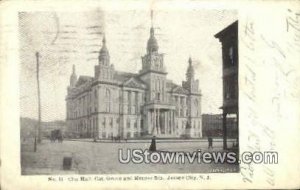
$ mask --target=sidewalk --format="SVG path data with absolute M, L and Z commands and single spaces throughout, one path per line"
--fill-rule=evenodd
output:
M 208 143 L 208 142 L 207 138 L 197 139 L 161 139 L 157 138 L 156 141 L 158 143 L 180 143 L 193 142 L 197 142 Z M 130 139 L 126 140 L 122 139 L 120 142 L 118 141 L 113 141 L 110 139 L 100 139 L 96 140 L 97 143 L 147 143 L 151 142 L 151 139 Z M 90 138 L 78 138 L 74 139 L 63 139 L 66 141 L 73 141 L 90 142 L 94 142 L 94 139 Z M 214 137 L 213 142 L 219 143 L 223 143 L 223 139 L 221 138 L 215 138 Z M 236 139 L 227 139 L 227 143 L 230 144 L 236 142 Z

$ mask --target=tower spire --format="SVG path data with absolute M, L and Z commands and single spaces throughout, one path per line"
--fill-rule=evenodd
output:
M 192 66 L 192 60 L 190 55 L 189 57 L 189 61 L 188 59 L 189 65 L 190 66 Z
M 105 32 L 103 35 L 103 39 L 102 40 L 103 46 L 106 46 L 106 41 Z
M 73 63 L 72 70 L 72 74 L 75 74 L 76 76 L 75 65 Z
M 102 45 L 99 55 L 99 64 L 105 65 L 109 65 L 110 63 L 110 59 L 109 52 L 106 46 L 106 38 L 104 33 L 102 41 Z
M 72 69 L 72 73 L 70 79 L 70 85 L 71 87 L 75 87 L 77 81 L 77 77 L 75 69 L 75 65 L 73 63 Z
M 151 28 L 153 28 L 153 9 L 151 9 Z
M 153 20 L 153 10 L 151 10 L 151 24 L 150 33 L 150 37 L 147 44 L 147 52 L 149 53 L 158 52 L 158 47 L 159 49 L 157 41 L 154 35 Z
M 188 64 L 188 68 L 186 74 L 187 81 L 191 81 L 194 80 L 194 69 L 192 64 L 192 60 L 191 55 L 188 60 L 189 66 Z

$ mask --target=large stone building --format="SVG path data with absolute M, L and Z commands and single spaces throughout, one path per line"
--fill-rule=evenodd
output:
M 158 137 L 202 137 L 201 106 L 201 94 L 199 88 L 199 81 L 194 78 L 195 72 L 193 66 L 192 59 L 189 58 L 187 64 L 186 81 L 183 81 L 181 86 L 174 83 L 166 78 L 167 74 L 164 63 L 164 55 L 158 52 L 159 47 L 154 34 L 154 27 L 150 28 L 150 37 L 147 44 L 147 52 L 142 58 L 142 69 L 137 73 L 129 73 L 116 71 L 110 61 L 110 57 L 105 38 L 103 36 L 103 43 L 99 55 L 98 63 L 94 68 L 94 77 L 81 76 L 77 79 L 75 71 L 75 66 L 73 66 L 73 72 L 70 78 L 70 82 L 66 99 L 67 121 L 67 136 L 76 137 L 102 139 L 116 137 L 125 138 L 123 139 L 149 137 L 154 135 Z

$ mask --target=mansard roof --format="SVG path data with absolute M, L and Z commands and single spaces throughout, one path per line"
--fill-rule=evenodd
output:
M 68 98 L 76 97 L 79 93 L 80 94 L 85 91 L 89 91 L 91 88 L 92 83 L 94 78 L 89 76 L 80 76 L 78 80 L 77 81 L 76 86 L 74 88 L 70 88 L 68 91 L 67 99 Z
M 177 86 L 177 85 L 172 82 L 171 80 L 167 80 L 166 83 L 166 89 L 167 91 L 171 91 L 173 88 Z
M 178 85 L 174 83 L 170 80 L 167 80 L 166 86 L 166 90 L 172 93 L 181 94 L 187 94 L 189 93 L 187 89 L 183 88 L 183 87 Z
M 114 77 L 114 79 L 122 83 L 123 83 L 129 79 L 133 77 L 137 76 L 137 74 L 133 73 L 124 72 L 116 71 Z
M 93 77 L 87 76 L 80 76 L 76 84 L 76 87 L 80 86 L 88 82 L 91 82 L 93 79 Z

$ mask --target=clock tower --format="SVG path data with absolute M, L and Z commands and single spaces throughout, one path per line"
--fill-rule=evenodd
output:
M 146 96 L 146 102 L 152 101 L 159 102 L 167 102 L 166 87 L 166 77 L 167 73 L 165 70 L 164 63 L 163 54 L 159 53 L 158 51 L 159 47 L 156 39 L 154 34 L 154 30 L 153 25 L 150 29 L 150 38 L 148 39 L 147 46 L 147 53 L 142 58 L 142 68 L 140 72 L 140 76 L 143 81 L 148 85 L 149 89 L 149 91 Z

